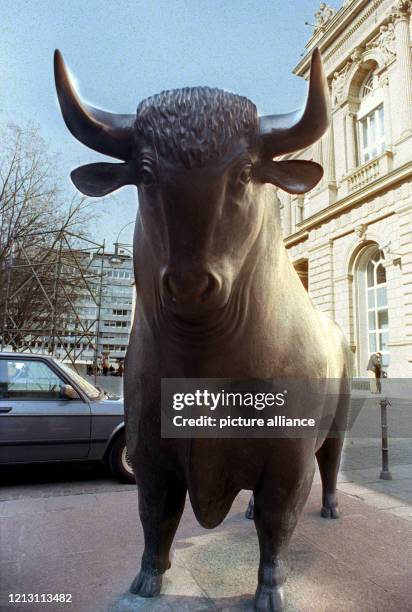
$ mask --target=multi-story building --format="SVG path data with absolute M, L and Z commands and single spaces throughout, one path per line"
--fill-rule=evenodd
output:
M 133 263 L 131 254 L 119 245 L 115 244 L 114 252 L 109 252 L 94 254 L 90 270 L 97 280 L 102 278 L 101 289 L 101 296 L 97 295 L 100 289 L 96 280 L 93 298 L 90 293 L 79 302 L 78 313 L 83 328 L 89 328 L 97 340 L 97 353 L 99 360 L 104 355 L 108 356 L 110 362 L 114 362 L 125 357 L 132 321 L 132 309 L 134 288 Z M 94 358 L 94 350 L 91 346 L 82 356 L 82 362 L 92 363 Z
M 278 191 L 285 242 L 290 256 L 315 305 L 335 319 L 342 327 L 354 353 L 357 375 L 365 376 L 369 353 L 380 350 L 389 376 L 412 376 L 412 111 L 411 0 L 346 0 L 337 12 L 322 2 L 316 17 L 315 29 L 294 72 L 305 79 L 309 76 L 311 50 L 316 46 L 320 48 L 331 93 L 332 109 L 332 125 L 321 141 L 291 157 L 316 160 L 324 166 L 324 176 L 320 184 L 303 198 Z

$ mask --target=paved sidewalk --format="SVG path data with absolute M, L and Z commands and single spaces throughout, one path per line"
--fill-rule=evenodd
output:
M 412 464 L 398 465 L 389 468 L 393 479 L 389 481 L 383 481 L 378 477 L 379 469 L 375 468 L 361 469 L 341 472 L 339 476 L 338 489 L 354 498 L 364 502 L 376 510 L 402 517 L 407 520 L 412 521 Z M 412 608 L 412 584 L 411 586 L 411 610 Z M 410 536 L 412 540 L 412 525 Z
M 258 546 L 253 522 L 243 519 L 249 495 L 244 491 L 238 496 L 228 517 L 220 527 L 211 531 L 199 527 L 188 503 L 176 537 L 174 562 L 164 581 L 164 594 L 155 600 L 145 600 L 128 595 L 128 588 L 137 570 L 142 548 L 142 535 L 137 516 L 137 493 L 128 487 L 124 490 L 75 495 L 29 497 L 0 502 L 1 532 L 1 610 L 41 611 L 70 610 L 74 612 L 189 611 L 198 612 L 210 610 L 251 610 L 256 581 Z M 412 464 L 391 467 L 394 481 L 379 481 L 377 469 L 352 470 L 341 474 L 339 485 L 342 520 L 326 521 L 320 518 L 320 487 L 317 477 L 292 543 L 290 551 L 291 572 L 287 585 L 288 611 L 313 612 L 345 612 L 361 611 L 403 612 L 412 609 Z M 73 593 L 73 604 L 7 606 L 8 592 L 43 593 Z

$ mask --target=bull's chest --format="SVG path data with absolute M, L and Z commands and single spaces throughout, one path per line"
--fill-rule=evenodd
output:
M 186 441 L 185 464 L 184 469 L 186 476 L 188 490 L 193 509 L 197 518 L 202 525 L 208 527 L 213 527 L 219 524 L 229 511 L 235 497 L 241 489 L 254 489 L 260 477 L 265 460 L 263 454 L 257 452 L 256 441 L 215 439 L 193 439 Z

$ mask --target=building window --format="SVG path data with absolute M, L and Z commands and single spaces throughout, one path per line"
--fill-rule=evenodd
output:
M 361 89 L 360 96 L 362 99 L 365 98 L 375 90 L 377 86 L 378 82 L 377 75 L 372 72 L 370 72 L 366 78 L 363 84 Z
M 361 163 L 365 163 L 384 152 L 385 148 L 384 112 L 383 104 L 381 104 L 374 110 L 359 121 L 360 139 Z
M 114 316 L 127 316 L 128 314 L 128 310 L 122 309 L 113 309 L 112 313 L 113 313 Z
M 367 264 L 365 278 L 366 282 L 368 333 L 368 347 L 370 355 L 377 351 L 382 352 L 382 362 L 383 366 L 389 366 L 388 335 L 388 307 L 387 294 L 386 271 L 384 265 L 384 257 L 382 251 L 377 249 Z
M 378 351 L 382 353 L 382 363 L 385 368 L 389 366 L 390 359 L 388 343 L 389 337 L 388 290 L 384 256 L 377 243 L 370 243 L 359 252 L 354 263 L 354 273 L 355 285 L 354 302 L 356 330 L 356 358 L 358 375 L 365 376 L 367 364 L 372 353 Z
M 359 163 L 364 164 L 383 153 L 386 147 L 385 136 L 385 123 L 383 99 L 383 90 L 378 77 L 375 71 L 370 71 L 367 75 L 359 89 L 359 106 L 357 114 L 358 147 L 359 155 Z

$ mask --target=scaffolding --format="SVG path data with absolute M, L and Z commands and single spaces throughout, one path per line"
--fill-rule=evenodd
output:
M 60 229 L 28 234 L 14 240 L 13 247 L 2 264 L 1 283 L 5 289 L 0 297 L 1 350 L 49 354 L 69 363 L 77 370 L 80 363 L 89 363 L 96 373 L 99 363 L 98 345 L 100 330 L 100 320 L 103 286 L 105 246 L 65 229 Z

